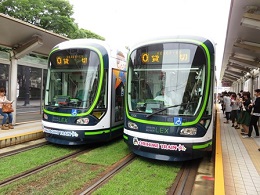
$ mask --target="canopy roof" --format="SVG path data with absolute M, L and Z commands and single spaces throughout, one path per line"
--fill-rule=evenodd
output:
M 13 49 L 18 58 L 22 57 L 22 56 L 31 52 L 42 55 L 47 56 L 51 50 L 55 45 L 69 39 L 65 37 L 43 29 L 38 27 L 22 21 L 6 15 L 4 14 L 0 13 L 0 22 L 1 26 L 0 35 L 0 45 L 9 48 Z
M 231 5 L 228 26 L 223 58 L 221 69 L 220 78 L 224 86 L 231 86 L 233 82 L 237 81 L 239 79 L 244 76 L 253 69 L 260 68 L 260 62 L 259 64 L 260 54 L 260 0 L 252 0 L 248 1 L 242 0 L 232 0 Z

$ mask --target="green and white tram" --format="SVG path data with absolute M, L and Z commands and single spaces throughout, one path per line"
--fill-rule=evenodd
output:
M 124 140 L 131 150 L 138 155 L 154 159 L 169 161 L 180 161 L 193 159 L 203 157 L 205 153 L 212 150 L 214 127 L 214 116 L 213 103 L 215 72 L 215 48 L 213 43 L 209 40 L 203 37 L 183 36 L 176 36 L 152 40 L 141 43 L 130 50 L 127 63 L 127 80 L 125 100 Z
M 103 41 L 91 39 L 80 39 L 76 40 L 70 40 L 59 44 L 53 48 L 49 56 L 48 73 L 46 86 L 44 111 L 42 121 L 45 137 L 49 142 L 66 145 L 76 145 L 97 142 L 108 141 L 123 134 L 123 124 L 124 88 L 126 77 L 125 66 L 126 68 L 126 53 L 122 50 L 112 47 Z

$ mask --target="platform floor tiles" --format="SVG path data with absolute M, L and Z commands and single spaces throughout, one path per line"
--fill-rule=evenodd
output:
M 224 180 L 225 188 L 225 195 L 260 195 L 260 153 L 257 148 L 260 148 L 260 138 L 255 138 L 255 133 L 253 129 L 252 138 L 243 138 L 241 135 L 241 130 L 230 126 L 233 124 L 230 121 L 229 124 L 224 123 L 226 120 L 222 111 L 218 111 L 218 115 L 220 118 L 221 138 L 223 157 Z

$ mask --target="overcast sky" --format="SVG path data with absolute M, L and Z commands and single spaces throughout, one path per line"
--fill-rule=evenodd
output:
M 230 0 L 162 0 L 158 1 L 152 0 L 95 0 L 68 0 L 74 6 L 74 18 L 79 27 L 89 30 L 105 38 L 106 40 L 111 41 L 124 46 L 130 46 L 144 39 L 159 36 L 184 34 L 189 35 L 197 35 L 212 39 L 217 44 L 216 49 L 217 77 L 219 76 L 220 68 L 220 64 L 222 60 L 229 12 L 230 4 Z

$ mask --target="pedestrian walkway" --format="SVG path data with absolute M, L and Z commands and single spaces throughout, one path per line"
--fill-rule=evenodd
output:
M 260 195 L 260 153 L 257 148 L 260 148 L 260 138 L 254 138 L 255 135 L 253 131 L 252 138 L 242 138 L 240 129 L 236 129 L 233 127 L 231 127 L 232 123 L 226 124 L 224 123 L 225 119 L 219 105 L 218 117 L 220 117 L 220 121 L 222 149 L 223 165 L 224 176 L 225 194 L 228 195 Z

